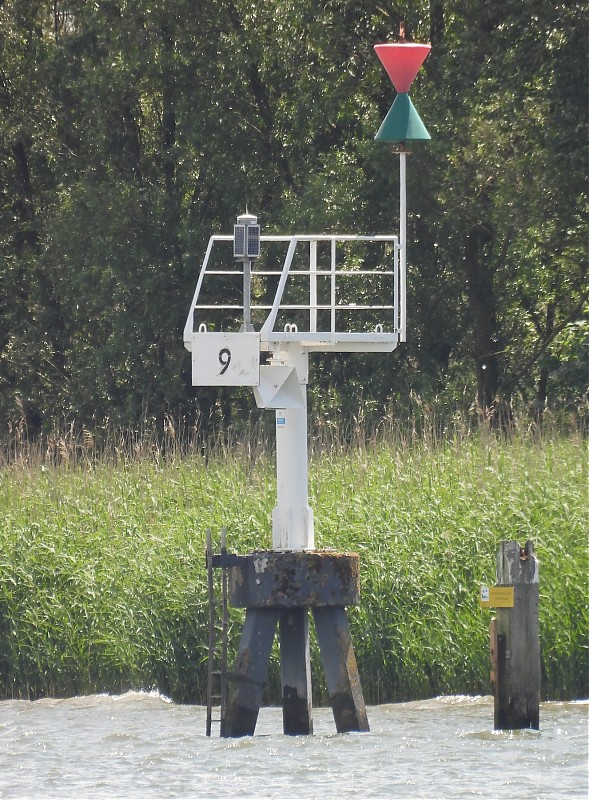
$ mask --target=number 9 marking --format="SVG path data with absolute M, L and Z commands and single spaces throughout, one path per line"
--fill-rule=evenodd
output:
M 230 364 L 231 360 L 231 353 L 228 348 L 224 348 L 220 350 L 218 357 L 219 361 L 222 366 L 222 368 L 219 374 L 222 375 L 226 372 Z

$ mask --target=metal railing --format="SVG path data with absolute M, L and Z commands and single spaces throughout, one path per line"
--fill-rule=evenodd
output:
M 258 321 L 261 349 L 272 350 L 282 343 L 298 342 L 310 350 L 368 350 L 391 349 L 390 344 L 405 340 L 405 276 L 401 267 L 398 236 L 393 235 L 295 235 L 287 236 L 264 235 L 260 238 L 263 245 L 287 245 L 281 269 L 269 269 L 262 246 L 262 258 L 248 265 L 248 285 L 253 287 L 252 296 L 246 298 L 241 287 L 229 291 L 222 284 L 244 276 L 244 265 L 234 265 L 232 269 L 213 266 L 211 258 L 215 244 L 233 242 L 233 236 L 217 235 L 210 237 L 184 331 L 184 340 L 189 344 L 194 334 L 223 330 L 239 330 L 240 320 L 253 318 Z M 302 255 L 305 268 L 298 266 Z M 228 303 L 227 293 L 233 294 Z M 272 302 L 267 295 L 273 292 Z

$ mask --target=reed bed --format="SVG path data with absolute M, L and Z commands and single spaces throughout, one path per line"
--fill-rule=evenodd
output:
M 275 495 L 274 454 L 257 430 L 204 445 L 196 440 L 181 448 L 175 431 L 163 442 L 137 435 L 111 436 L 111 444 L 99 453 L 94 435 L 73 430 L 67 435 L 18 449 L 13 440 L 0 475 L 0 697 L 42 697 L 154 687 L 179 702 L 204 702 L 208 614 L 204 554 L 205 530 L 227 528 L 229 549 L 240 553 L 271 547 L 270 518 Z M 488 612 L 478 607 L 478 586 L 494 582 L 495 551 L 502 539 L 533 540 L 540 562 L 543 697 L 561 699 L 588 696 L 587 531 L 587 450 L 582 436 L 538 435 L 522 429 L 509 437 L 462 426 L 435 429 L 400 428 L 385 422 L 366 436 L 341 437 L 332 429 L 318 430 L 311 448 L 310 493 L 315 514 L 317 546 L 361 553 L 362 604 L 349 612 L 365 696 L 369 703 L 421 698 L 446 693 L 488 693 Z M 279 699 L 278 653 L 273 654 L 266 695 L 268 703 Z M 326 700 L 317 650 L 313 642 L 316 703 Z M 231 610 L 232 652 L 236 646 L 243 612 Z

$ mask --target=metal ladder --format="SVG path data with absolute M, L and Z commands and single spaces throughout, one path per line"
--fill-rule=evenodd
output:
M 206 533 L 206 559 L 209 611 L 207 678 L 207 698 L 206 735 L 211 736 L 212 722 L 220 722 L 220 735 L 224 736 L 224 721 L 226 704 L 227 684 L 227 644 L 228 622 L 227 585 L 227 569 L 226 532 L 224 527 L 221 531 L 221 552 L 219 556 L 213 552 L 212 535 L 210 528 Z M 217 610 L 220 605 L 221 611 L 221 635 L 219 664 L 216 663 L 216 650 Z M 221 601 L 217 600 L 215 588 L 214 571 L 217 567 L 221 567 Z M 220 707 L 220 715 L 219 719 L 213 719 L 213 707 Z

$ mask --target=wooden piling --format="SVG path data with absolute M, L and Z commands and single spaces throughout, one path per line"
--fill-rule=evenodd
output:
M 345 609 L 334 607 L 314 607 L 313 612 L 318 642 L 325 671 L 326 681 L 335 722 L 338 733 L 359 732 L 369 732 L 369 726 L 347 615 Z
M 491 641 L 495 651 L 493 655 L 494 690 L 494 726 L 496 730 L 539 729 L 540 677 L 539 612 L 539 571 L 532 541 L 528 541 L 522 549 L 516 541 L 503 541 L 500 546 L 497 555 L 496 573 L 498 586 L 514 586 L 514 603 L 512 608 L 497 608 L 497 617 L 492 623 Z
M 247 609 L 239 648 L 233 673 L 228 681 L 228 695 L 222 735 L 228 737 L 240 737 L 254 734 L 260 706 L 274 637 L 279 615 L 278 609 L 257 609 Z
M 313 733 L 309 627 L 308 608 L 300 607 L 280 610 L 279 628 L 281 663 L 283 726 L 284 733 L 288 735 L 307 735 Z

